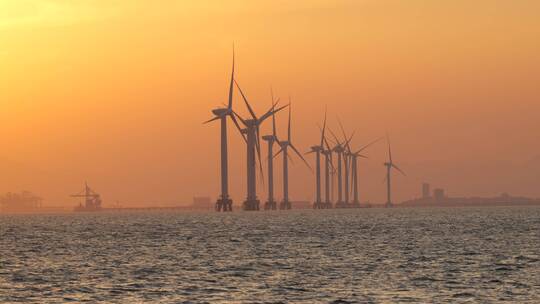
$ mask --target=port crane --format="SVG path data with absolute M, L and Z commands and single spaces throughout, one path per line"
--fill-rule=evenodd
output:
M 99 194 L 90 188 L 86 182 L 85 184 L 85 188 L 80 192 L 76 194 L 72 194 L 71 197 L 78 198 L 84 198 L 85 202 L 85 204 L 80 203 L 78 207 L 75 208 L 75 211 L 97 211 L 101 209 L 101 204 L 102 202 L 100 194 Z

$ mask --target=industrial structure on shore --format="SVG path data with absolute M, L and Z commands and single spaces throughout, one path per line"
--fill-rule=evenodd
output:
M 86 212 L 101 211 L 102 207 L 102 202 L 100 194 L 99 194 L 90 188 L 86 182 L 84 189 L 80 192 L 76 194 L 72 194 L 71 197 L 84 199 L 84 203 L 81 201 L 78 206 L 73 210 L 76 212 Z
M 8 192 L 4 195 L 0 197 L 0 211 L 4 213 L 19 213 L 36 212 L 40 211 L 42 207 L 42 203 L 43 199 L 29 191 L 23 191 L 19 193 Z
M 431 193 L 431 186 L 427 183 L 422 183 L 422 197 L 405 201 L 400 204 L 401 207 L 478 207 L 501 206 L 517 206 L 540 205 L 540 199 L 534 199 L 530 198 L 513 196 L 507 193 L 504 193 L 496 197 L 450 197 L 445 194 L 445 190 L 441 188 L 435 188 Z

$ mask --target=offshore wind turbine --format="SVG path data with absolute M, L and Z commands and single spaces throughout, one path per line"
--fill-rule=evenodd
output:
M 324 150 L 324 141 L 326 126 L 327 116 L 327 112 L 325 109 L 325 114 L 324 118 L 323 127 L 321 131 L 321 136 L 320 145 L 312 146 L 310 151 L 306 154 L 315 153 L 316 159 L 316 198 L 312 208 L 317 209 L 323 209 L 324 205 L 321 198 L 321 162 L 320 164 L 321 158 L 321 154 Z
M 378 139 L 373 141 L 362 147 L 358 150 L 350 153 L 351 160 L 352 164 L 352 171 L 353 199 L 352 206 L 355 208 L 359 208 L 360 206 L 358 186 L 358 168 L 357 161 L 358 157 L 364 158 L 368 158 L 360 153 L 365 150 L 372 145 L 379 141 L 383 139 L 382 137 Z
M 350 167 L 351 163 L 350 162 L 351 151 L 349 143 L 352 139 L 354 135 L 354 132 L 352 133 L 350 138 L 348 139 L 342 124 L 341 121 L 338 120 L 341 130 L 343 134 L 345 143 L 343 147 L 344 148 L 342 153 L 345 169 L 344 175 L 345 179 L 344 184 L 344 207 L 350 207 L 350 191 L 349 193 L 350 187 Z
M 342 144 L 334 133 L 330 130 L 329 130 L 336 142 L 334 147 L 332 151 L 336 153 L 338 157 L 337 160 L 337 167 L 338 183 L 337 188 L 338 186 L 338 196 L 336 204 L 335 202 L 335 207 L 338 208 L 342 208 L 344 207 L 343 194 L 342 189 L 343 191 L 342 168 L 342 164 L 343 154 L 345 150 Z
M 325 161 L 325 201 L 323 205 L 323 209 L 330 209 L 333 207 L 334 193 L 334 181 L 335 169 L 333 165 L 332 154 L 332 150 L 325 136 L 323 138 L 326 149 L 324 149 L 320 152 L 324 155 Z
M 387 184 L 387 198 L 386 207 L 388 208 L 393 206 L 393 204 L 391 198 L 391 173 L 392 169 L 396 170 L 405 176 L 406 176 L 405 172 L 402 170 L 393 162 L 392 157 L 390 139 L 387 133 L 388 151 L 388 155 L 389 159 L 387 162 L 383 163 L 387 170 L 386 180 Z
M 239 90 L 244 101 L 251 115 L 251 119 L 244 119 L 233 111 L 234 115 L 240 119 L 245 128 L 240 131 L 247 136 L 246 144 L 247 152 L 247 196 L 243 206 L 244 210 L 249 211 L 256 211 L 260 209 L 260 202 L 257 197 L 256 182 L 256 153 L 258 158 L 261 172 L 262 172 L 262 163 L 260 153 L 259 129 L 261 124 L 272 115 L 286 107 L 285 106 L 275 109 L 276 104 L 273 104 L 271 108 L 265 114 L 260 117 L 257 117 L 251 106 L 237 82 L 234 81 Z
M 299 156 L 307 167 L 311 169 L 311 168 L 305 159 L 295 146 L 292 144 L 291 135 L 291 105 L 289 100 L 289 108 L 288 131 L 287 141 L 280 141 L 281 148 L 275 156 L 281 153 L 283 154 L 283 200 L 280 204 L 280 209 L 285 210 L 290 210 L 292 207 L 289 197 L 288 171 L 288 160 L 290 157 L 288 150 L 289 147 Z
M 272 134 L 263 136 L 262 139 L 268 142 L 268 199 L 264 207 L 265 210 L 277 210 L 277 204 L 274 198 L 274 184 L 273 171 L 274 173 L 273 166 L 273 146 L 275 142 L 279 143 L 276 132 L 276 127 L 275 113 L 272 114 Z M 273 108 L 271 109 L 274 110 L 275 106 L 273 92 L 271 92 L 272 104 Z
M 232 104 L 233 106 L 233 88 L 235 65 L 235 61 L 234 48 L 233 50 L 232 67 L 231 78 L 229 88 L 228 103 L 226 108 L 217 108 L 211 111 L 215 116 L 215 117 L 203 123 L 205 124 L 217 120 L 221 120 L 221 194 L 216 203 L 215 207 L 216 211 L 232 211 L 233 200 L 229 197 L 228 182 L 228 158 L 227 135 L 227 118 L 229 116 L 239 130 L 241 129 L 233 113 Z

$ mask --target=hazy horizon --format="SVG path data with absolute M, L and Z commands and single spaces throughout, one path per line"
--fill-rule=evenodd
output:
M 264 112 L 270 105 L 270 86 L 283 101 L 292 96 L 293 139 L 303 153 L 317 142 L 326 104 L 330 127 L 337 134 L 339 116 L 348 132 L 355 130 L 354 148 L 390 132 L 395 163 L 408 173 L 406 177 L 395 175 L 393 182 L 395 200 L 400 201 L 420 196 L 421 182 L 428 182 L 454 196 L 496 196 L 502 193 L 540 198 L 540 122 L 537 117 L 540 110 L 540 2 L 531 0 L 427 1 L 368 0 L 362 1 L 231 1 L 226 4 L 212 2 L 90 1 L 0 1 L 0 129 L 2 144 L 0 151 L 0 193 L 29 190 L 45 198 L 44 206 L 74 206 L 79 202 L 68 196 L 81 190 L 85 181 L 102 195 L 105 205 L 171 202 L 190 204 L 193 196 L 217 196 L 219 192 L 219 124 L 201 124 L 212 117 L 211 110 L 227 101 L 232 45 L 236 47 L 237 79 L 258 113 Z M 370 159 L 359 161 L 361 201 L 385 202 L 384 174 L 385 143 L 381 141 L 366 152 Z M 245 148 L 237 131 L 229 124 L 231 196 L 238 207 L 245 198 Z M 314 176 L 296 158 L 290 168 L 292 200 L 314 200 Z M 276 197 L 281 198 L 281 158 L 276 158 Z M 286 115 L 278 115 L 278 136 L 285 136 Z M 243 116 L 248 113 L 237 93 L 233 105 Z M 266 189 L 259 183 L 259 198 L 264 201 Z M 313 155 L 305 156 L 313 165 Z M 270 129 L 266 123 L 262 135 Z

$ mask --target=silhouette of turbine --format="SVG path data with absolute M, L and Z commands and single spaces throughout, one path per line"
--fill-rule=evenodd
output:
M 292 207 L 289 197 L 288 171 L 288 160 L 290 157 L 288 150 L 289 147 L 299 156 L 307 167 L 311 170 L 311 168 L 305 159 L 295 146 L 292 144 L 291 137 L 291 105 L 289 99 L 289 109 L 288 132 L 288 136 L 286 141 L 280 141 L 281 148 L 275 156 L 281 153 L 283 154 L 283 200 L 280 204 L 280 209 L 285 210 L 290 210 Z
M 326 127 L 327 117 L 327 111 L 325 108 L 325 113 L 323 125 L 321 132 L 321 137 L 319 145 L 312 146 L 310 151 L 305 154 L 315 153 L 316 167 L 316 198 L 312 208 L 316 209 L 323 209 L 324 205 L 321 199 L 321 163 L 320 165 L 321 158 L 321 154 L 324 150 L 324 140 Z
M 257 197 L 256 184 L 256 154 L 258 159 L 261 176 L 263 179 L 262 170 L 262 164 L 260 150 L 260 131 L 259 133 L 260 125 L 268 118 L 288 106 L 285 106 L 275 109 L 276 104 L 273 104 L 271 108 L 263 115 L 259 119 L 256 115 L 240 87 L 235 79 L 235 83 L 240 92 L 243 99 L 251 115 L 251 119 L 244 119 L 235 112 L 233 111 L 234 115 L 241 121 L 245 128 L 240 131 L 247 136 L 246 144 L 247 150 L 247 196 L 243 208 L 247 211 L 255 211 L 260 209 L 260 202 Z
M 405 172 L 402 170 L 393 162 L 392 157 L 391 147 L 389 135 L 387 134 L 388 149 L 388 153 L 389 161 L 385 162 L 384 165 L 386 167 L 387 171 L 386 177 L 387 187 L 387 198 L 386 207 L 388 208 L 393 206 L 393 204 L 391 198 L 391 173 L 392 169 L 396 170 L 405 176 L 406 176 Z
M 372 145 L 383 139 L 383 136 L 373 141 L 362 147 L 358 150 L 354 152 L 350 152 L 352 171 L 351 173 L 353 197 L 352 207 L 359 208 L 360 206 L 358 187 L 358 168 L 357 161 L 358 157 L 365 158 L 368 157 L 359 153 L 365 150 Z
M 268 199 L 264 207 L 265 210 L 277 210 L 277 204 L 274 198 L 274 194 L 273 161 L 273 146 L 275 142 L 279 143 L 276 132 L 276 127 L 275 112 L 272 115 L 272 134 L 263 136 L 262 139 L 268 142 Z M 272 110 L 276 109 L 275 108 L 274 97 L 273 92 L 271 89 L 272 106 L 273 106 Z M 279 102 L 279 98 L 276 102 Z
M 226 108 L 217 108 L 211 111 L 215 116 L 215 117 L 203 123 L 206 124 L 219 119 L 221 122 L 221 194 L 216 203 L 215 207 L 216 211 L 232 211 L 233 200 L 229 197 L 228 180 L 228 158 L 227 135 L 227 118 L 229 116 L 239 130 L 241 129 L 234 115 L 232 107 L 233 103 L 233 88 L 235 65 L 234 47 L 233 49 L 232 68 L 228 99 L 228 103 Z

